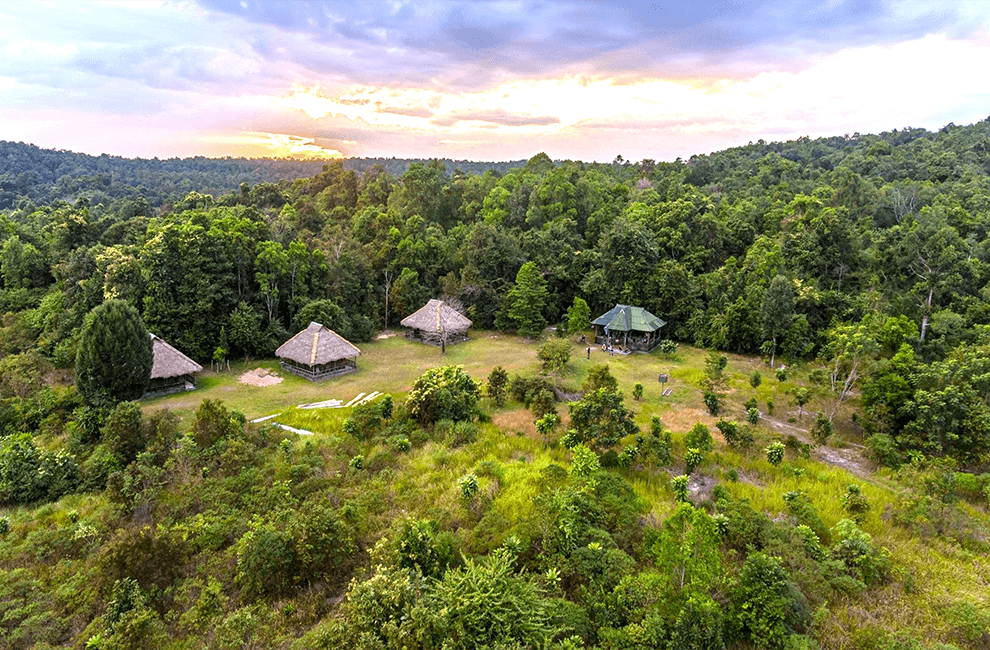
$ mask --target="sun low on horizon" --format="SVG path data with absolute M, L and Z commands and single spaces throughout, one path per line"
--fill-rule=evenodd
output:
M 760 140 L 779 140 L 975 122 L 990 115 L 990 77 L 974 73 L 990 56 L 989 18 L 985 3 L 849 2 L 557 2 L 274 2 L 203 0 L 199 1 L 0 3 L 0 139 L 88 153 L 150 158 L 201 156 L 325 158 L 364 156 L 515 160 L 544 151 L 553 158 L 607 161 L 614 158 L 671 160 Z

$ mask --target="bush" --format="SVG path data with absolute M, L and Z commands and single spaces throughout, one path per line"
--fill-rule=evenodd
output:
M 680 475 L 672 478 L 670 482 L 671 489 L 677 502 L 689 503 L 689 477 L 686 475 Z
M 27 504 L 45 500 L 52 501 L 72 492 L 78 487 L 81 481 L 81 473 L 74 457 L 63 452 L 50 452 L 37 450 L 29 434 L 21 434 L 0 439 L 0 503 L 11 504 Z
M 502 366 L 496 366 L 489 375 L 487 381 L 487 393 L 495 402 L 498 407 L 504 406 L 509 379 L 508 374 Z
M 582 385 L 582 390 L 587 393 L 591 393 L 603 389 L 612 392 L 618 391 L 618 383 L 614 376 L 611 375 L 607 363 L 593 365 L 589 370 L 586 378 Z
M 703 398 L 704 402 L 709 412 L 713 417 L 719 415 L 722 409 L 722 398 L 720 394 L 710 391 L 705 391 Z
M 704 424 L 699 422 L 695 424 L 689 432 L 684 436 L 684 443 L 687 448 L 696 448 L 702 451 L 711 451 L 713 448 L 713 440 L 709 428 Z
M 583 444 L 578 444 L 572 449 L 571 470 L 572 476 L 579 477 L 588 477 L 593 475 L 600 471 L 601 467 L 600 461 L 598 455 L 593 451 Z
M 748 380 L 752 388 L 756 389 L 761 385 L 762 381 L 762 377 L 761 373 L 757 370 L 755 370 Z
M 471 501 L 477 494 L 480 488 L 477 478 L 472 472 L 462 477 L 458 481 L 458 486 L 462 500 L 467 501 Z
M 760 419 L 760 414 L 757 408 L 754 407 L 747 410 L 747 422 L 752 425 L 757 425 Z
M 765 450 L 767 459 L 770 464 L 776 467 L 783 463 L 785 447 L 783 443 L 779 441 L 774 441 L 767 446 Z
M 767 408 L 767 414 L 773 416 L 774 412 L 775 405 L 773 400 L 767 400 L 766 404 Z
M 723 614 L 717 602 L 702 594 L 688 598 L 681 610 L 671 630 L 670 642 L 668 647 L 680 650 L 722 650 L 726 647 L 723 637 Z
M 878 584 L 887 580 L 890 576 L 892 565 L 888 549 L 884 548 L 878 549 L 873 546 L 871 536 L 858 528 L 854 522 L 848 519 L 843 519 L 838 522 L 834 528 L 835 534 L 839 541 L 831 551 L 832 557 L 843 562 L 848 570 L 854 575 L 868 585 Z
M 870 506 L 859 485 L 853 484 L 848 484 L 846 493 L 842 498 L 843 509 L 849 514 L 857 525 L 861 524 L 870 508 Z
M 642 400 L 644 391 L 644 387 L 642 383 L 637 382 L 634 387 L 632 394 L 633 398 L 637 400 Z
M 205 399 L 196 412 L 196 418 L 192 428 L 191 435 L 199 448 L 204 449 L 210 448 L 220 440 L 228 437 L 233 438 L 240 436 L 243 432 L 243 428 L 246 420 L 243 415 L 238 412 L 229 410 L 222 401 Z
M 668 339 L 664 339 L 659 342 L 656 349 L 662 354 L 670 356 L 676 353 L 677 349 L 677 345 L 675 341 Z
M 743 406 L 746 411 L 749 411 L 750 409 L 754 409 L 758 408 L 758 403 L 756 397 L 751 397 L 745 401 Z
M 354 470 L 361 470 L 363 467 L 365 458 L 363 454 L 358 454 L 351 458 L 349 462 L 349 467 Z
M 478 384 L 459 366 L 443 366 L 427 369 L 414 383 L 407 400 L 407 406 L 411 414 L 420 424 L 425 426 L 444 419 L 457 420 L 470 420 L 475 417 L 477 402 L 480 391 Z
M 886 434 L 876 433 L 866 439 L 865 444 L 867 451 L 867 455 L 871 460 L 879 465 L 896 469 L 900 467 L 904 461 L 904 456 L 896 442 L 892 437 Z
M 786 381 L 788 376 L 785 368 L 781 367 L 775 371 L 775 376 L 779 383 L 782 383 Z
M 556 373 L 563 369 L 563 368 L 569 360 L 571 355 L 571 345 L 569 341 L 565 339 L 550 339 L 539 346 L 537 352 L 537 357 L 542 363 L 542 368 L 545 373 Z
M 816 443 L 822 446 L 826 445 L 828 440 L 834 432 L 834 427 L 830 418 L 823 412 L 820 411 L 816 413 L 814 422 L 811 428 L 811 434 Z
M 738 449 L 743 449 L 748 447 L 753 444 L 754 440 L 752 433 L 749 429 L 743 429 L 736 422 L 720 419 L 716 425 L 726 442 L 731 448 Z
M 733 615 L 737 622 L 756 648 L 784 648 L 788 637 L 788 631 L 786 623 L 791 607 L 787 577 L 778 559 L 759 552 L 748 554 L 732 596 L 734 607 Z
M 687 448 L 684 458 L 686 467 L 685 473 L 689 475 L 704 461 L 704 457 L 701 451 L 696 448 Z
M 107 419 L 102 430 L 102 440 L 108 451 L 117 461 L 121 466 L 125 467 L 135 460 L 139 454 L 146 448 L 147 444 L 142 435 L 142 416 L 139 406 L 134 402 L 121 402 L 116 406 Z
M 529 408 L 532 397 L 541 391 L 553 392 L 553 386 L 544 378 L 540 377 L 526 378 L 517 375 L 509 382 L 508 391 L 513 400 L 517 401 Z
M 10 530 L 10 523 L 8 517 L 0 517 L 0 536 L 5 536 Z
M 237 557 L 236 583 L 243 589 L 246 598 L 250 600 L 262 597 L 279 597 L 287 594 L 298 579 L 300 564 L 292 537 L 287 531 L 279 530 L 270 521 L 257 525 L 242 536 L 235 546 Z
M 440 579 L 456 559 L 452 535 L 440 532 L 439 524 L 431 520 L 405 520 L 399 524 L 396 534 L 396 549 L 400 566 L 407 569 L 414 569 L 424 577 L 436 579 Z
M 540 418 L 548 414 L 556 412 L 555 400 L 554 395 L 551 391 L 544 389 L 535 390 L 532 394 L 527 395 L 526 404 L 533 414 L 535 418 Z
M 818 514 L 812 503 L 803 492 L 789 491 L 782 495 L 787 507 L 787 511 L 797 519 L 799 524 L 809 527 L 823 543 L 828 544 L 830 540 L 829 530 Z

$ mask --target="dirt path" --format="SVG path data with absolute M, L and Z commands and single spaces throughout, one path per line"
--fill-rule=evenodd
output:
M 765 415 L 761 415 L 761 420 L 783 435 L 793 435 L 802 442 L 812 445 L 812 456 L 818 460 L 827 464 L 844 469 L 861 478 L 871 478 L 873 474 L 870 463 L 864 458 L 862 453 L 865 448 L 861 445 L 850 444 L 847 448 L 838 448 L 827 446 L 816 446 L 811 438 L 809 430 Z

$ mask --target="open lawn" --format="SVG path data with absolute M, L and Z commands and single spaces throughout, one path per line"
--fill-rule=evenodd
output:
M 401 400 L 415 381 L 427 368 L 448 364 L 462 365 L 475 380 L 484 380 L 494 367 L 501 365 L 511 374 L 535 375 L 541 368 L 536 355 L 539 341 L 496 332 L 473 332 L 471 340 L 448 347 L 446 356 L 436 347 L 409 341 L 400 335 L 364 343 L 355 373 L 317 383 L 283 372 L 283 382 L 265 388 L 242 384 L 236 379 L 244 372 L 257 368 L 279 371 L 277 360 L 231 363 L 231 370 L 220 373 L 205 370 L 195 391 L 152 399 L 142 404 L 146 412 L 169 407 L 186 423 L 203 399 L 219 399 L 251 419 L 278 413 L 296 405 L 331 399 L 347 402 L 360 393 L 385 392 Z M 674 355 L 636 353 L 611 356 L 592 345 L 589 359 L 584 345 L 572 342 L 572 356 L 558 380 L 565 390 L 578 391 L 592 365 L 607 362 L 641 427 L 647 427 L 652 416 L 659 415 L 667 427 L 678 433 L 686 432 L 698 421 L 712 426 L 716 419 L 707 414 L 698 382 L 703 378 L 707 351 L 682 344 Z M 782 421 L 797 415 L 791 394 L 796 387 L 806 384 L 807 374 L 790 369 L 788 380 L 782 384 L 759 358 L 728 354 L 729 362 L 725 372 L 730 379 L 724 418 L 745 421 L 744 400 L 756 395 L 761 413 L 766 413 L 768 399 L 775 402 L 775 419 Z M 767 436 L 786 437 L 787 433 L 806 431 L 819 404 L 814 400 L 805 406 L 803 419 L 775 431 L 765 424 Z M 754 391 L 748 380 L 755 369 L 763 373 L 763 384 Z M 643 400 L 631 399 L 635 383 L 644 384 Z M 665 386 L 657 381 L 661 373 L 670 375 Z M 842 418 L 837 422 L 840 433 L 849 428 Z M 670 396 L 662 397 L 663 388 L 672 389 Z M 559 411 L 565 416 L 567 405 L 560 405 Z M 527 417 L 518 411 L 513 420 Z M 514 426 L 518 430 L 529 431 L 527 426 Z

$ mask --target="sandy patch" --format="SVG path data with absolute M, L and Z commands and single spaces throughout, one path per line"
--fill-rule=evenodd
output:
M 375 337 L 375 340 L 387 339 L 392 337 L 397 336 L 397 332 L 390 330 L 383 331 Z
M 264 368 L 258 368 L 241 374 L 238 378 L 238 381 L 243 384 L 258 387 L 262 387 L 274 385 L 282 382 L 283 378 L 279 376 L 275 373 Z

